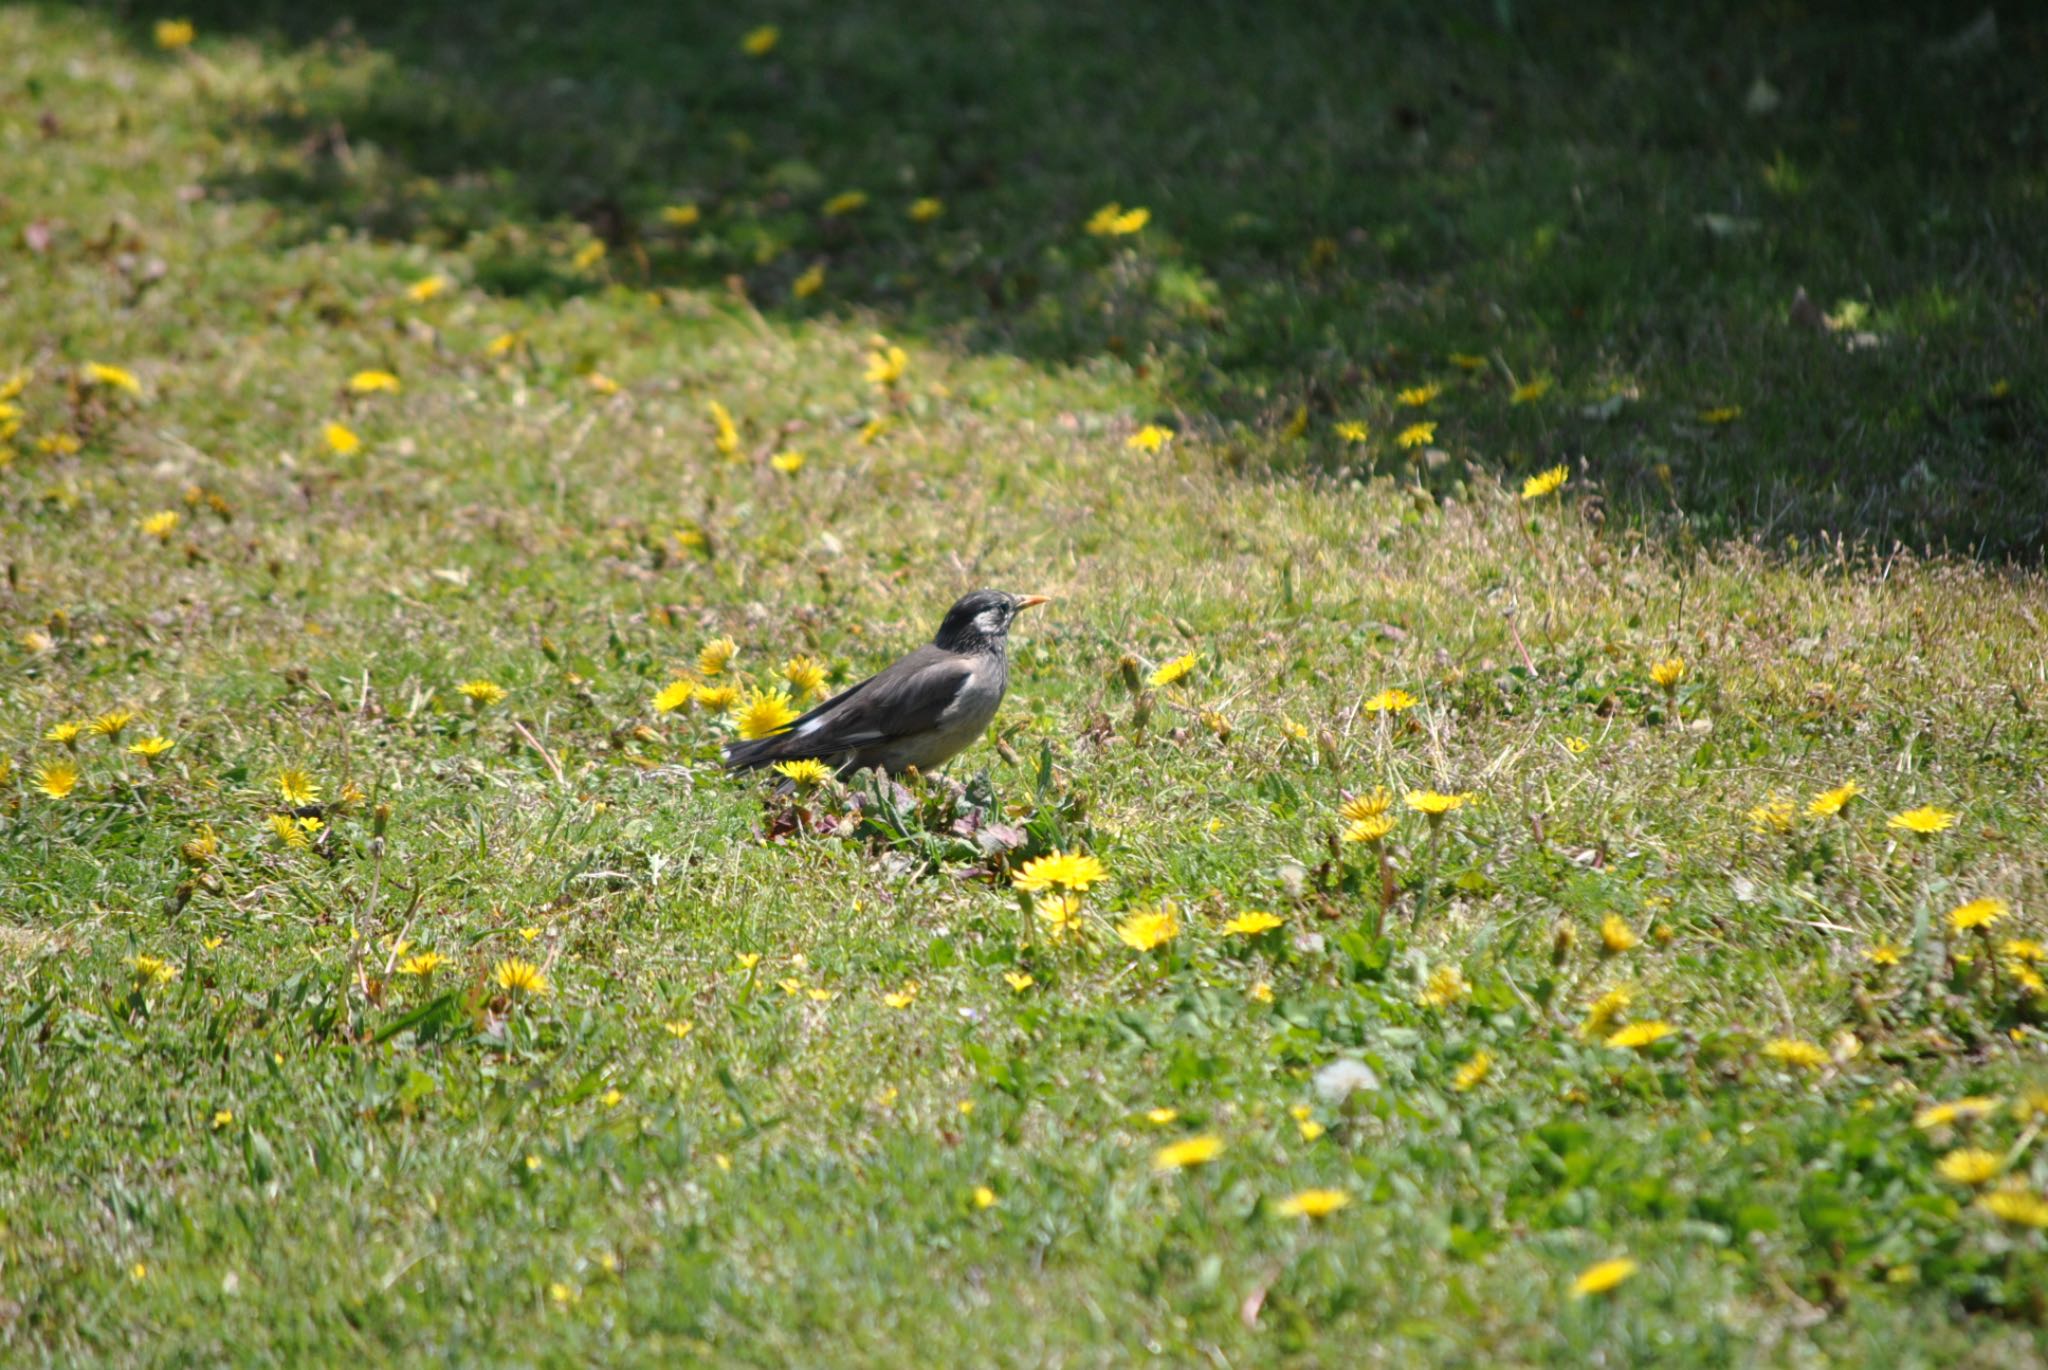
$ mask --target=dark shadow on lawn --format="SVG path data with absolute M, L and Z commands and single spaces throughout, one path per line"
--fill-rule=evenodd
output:
M 2048 214 L 2048 22 L 2015 6 L 1986 29 L 1976 1 L 1896 7 L 1850 4 L 1295 3 L 855 0 L 746 9 L 662 0 L 515 0 L 493 5 L 206 3 L 187 7 L 203 35 L 244 32 L 302 52 L 328 78 L 272 105 L 226 112 L 273 134 L 273 160 L 223 189 L 283 207 L 287 235 L 348 229 L 471 250 L 488 289 L 563 294 L 610 281 L 742 289 L 773 318 L 860 307 L 900 330 L 1055 364 L 1112 355 L 1143 369 L 1182 421 L 1232 430 L 1256 463 L 1406 471 L 1395 390 L 1438 381 L 1436 445 L 1515 477 L 1557 461 L 1584 462 L 1621 513 L 1767 540 L 1820 530 L 2033 562 L 2048 507 L 2047 345 Z M 1131 236 L 1094 236 L 1083 225 L 1109 201 L 1151 212 Z M 610 246 L 602 266 L 578 271 L 569 250 L 586 231 Z M 740 51 L 749 28 L 774 23 L 781 39 L 765 56 Z M 1370 441 L 1347 445 L 1335 424 L 1367 419 Z M 822 265 L 823 286 L 799 301 L 793 283 Z M 679 226 L 661 212 L 685 204 L 702 218 Z M 920 223 L 911 206 L 929 196 L 943 212 Z M 1277 438 L 1305 406 L 1306 436 Z M 1456 459 L 1418 475 L 1450 481 Z M 827 212 L 849 190 L 866 203 Z

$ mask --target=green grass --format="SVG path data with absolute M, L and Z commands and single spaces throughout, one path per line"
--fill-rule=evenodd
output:
M 2008 18 L 1989 50 L 1938 51 L 1972 12 L 1902 21 L 1825 7 L 1688 11 L 1333 6 L 1281 23 L 1240 10 L 790 6 L 743 17 L 529 3 L 478 11 L 201 8 L 193 49 L 155 51 L 145 15 L 57 5 L 0 8 L 0 378 L 24 376 L 0 482 L 0 1107 L 0 1348 L 24 1363 L 869 1363 L 1386 1362 L 2034 1364 L 2047 1348 L 2048 1234 L 1995 1217 L 1935 1164 L 1975 1144 L 2040 1194 L 2044 1003 L 1993 945 L 2043 929 L 2048 600 L 2036 570 L 2042 502 L 2039 21 Z M 749 684 L 808 653 L 848 684 L 923 638 L 957 592 L 983 582 L 1060 597 L 1020 631 L 999 735 L 906 797 L 839 785 L 795 802 L 718 773 L 719 715 L 650 703 L 723 634 Z M 1084 945 L 1055 944 L 1008 876 L 1055 848 L 1100 856 Z M 1388 908 L 1370 847 L 1338 842 L 1344 798 L 1381 786 L 1476 794 L 1433 831 L 1397 799 Z M 1591 1001 L 1620 984 L 1671 1037 L 1634 1054 L 1585 1029 Z M 76 741 L 77 789 L 52 799 L 36 776 L 73 754 L 47 730 L 123 707 L 122 739 Z M 290 767 L 336 804 L 302 847 L 273 831 Z M 1753 808 L 1857 781 L 1841 816 L 1759 832 Z M 1140 953 L 1114 928 L 1170 900 L 1180 936 Z M 1579 1272 L 1626 1252 L 1641 1270 L 1611 1294 L 1571 1298 Z M 1210 1165 L 1155 1175 L 1159 1147 L 1204 1134 L 1225 1145 Z M 1339 1060 L 1369 1062 L 1380 1086 L 1333 1102 L 1313 1080 Z M 1943 921 L 1978 896 L 2010 904 L 1988 940 Z M 909 353 L 893 389 L 863 379 L 875 332 Z M 1127 239 L 1081 228 L 1109 200 L 1152 211 Z M 545 996 L 500 990 L 493 968 L 516 956 L 545 967 Z M 1318 1223 L 1276 1212 L 1307 1187 L 1351 1196 Z M 1961 817 L 1923 840 L 1885 821 L 1927 803 Z M 1994 1097 L 1992 1116 L 1921 1128 L 1922 1108 Z M 398 973 L 398 938 L 448 959 L 430 980 Z M 1568 458 L 1570 483 L 1525 503 L 1520 479 Z M 1414 462 L 1393 440 L 1420 412 L 1439 428 Z M 80 381 L 91 361 L 133 371 L 140 393 Z M 1781 1036 L 1829 1053 L 1814 1070 L 1766 1054 Z M 1249 942 L 1222 929 L 1247 908 L 1285 920 Z M 715 451 L 711 401 L 738 419 L 738 453 Z M 736 52 L 756 22 L 784 30 L 766 60 Z M 1387 686 L 1422 700 L 1390 717 L 1360 707 Z M 1177 431 L 1158 454 L 1125 445 L 1150 420 Z M 363 369 L 395 372 L 398 393 L 349 394 Z M 822 200 L 857 187 L 869 204 L 826 221 Z M 456 692 L 474 678 L 511 692 L 479 709 Z M 1801 284 L 1833 325 L 1788 316 Z M 1642 941 L 1603 952 L 1610 914 Z M 1470 994 L 1425 1002 L 1452 967 Z M 1781 103 L 1744 112 L 1758 75 Z

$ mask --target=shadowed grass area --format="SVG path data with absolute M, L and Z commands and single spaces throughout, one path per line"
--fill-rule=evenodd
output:
M 2013 73 L 2038 31 L 2008 23 L 1985 51 L 1928 52 L 1964 24 L 1661 16 L 1608 25 L 1519 9 L 1268 19 L 793 9 L 715 24 L 650 9 L 328 16 L 201 13 L 187 47 L 91 9 L 0 8 L 0 298 L 0 1276 L 0 1345 L 11 1359 L 70 1364 L 419 1362 L 1010 1363 L 2037 1363 L 2048 1309 L 2043 839 L 2048 594 L 2033 570 L 1827 540 L 1783 556 L 1776 534 L 1842 508 L 1875 519 L 1971 518 L 1949 461 L 2007 471 L 2030 414 L 2023 170 L 1982 177 L 1969 213 L 1935 214 L 1968 178 L 1879 77 L 1914 72 L 1969 120 L 2002 108 L 2010 141 L 1956 153 L 2014 167 L 2038 99 Z M 955 593 L 980 583 L 1057 595 L 1013 640 L 1011 699 L 950 778 L 770 790 L 717 767 L 745 699 L 844 688 L 926 637 Z M 1931 477 L 1759 486 L 1775 432 L 1833 423 L 1825 452 L 1925 456 Z M 1923 180 L 1927 233 L 1902 231 L 1905 191 L 1842 177 L 1887 159 Z M 1081 227 L 1110 198 L 1152 218 L 1113 240 Z M 1835 322 L 1794 327 L 1777 312 L 1800 279 Z M 1522 474 L 1584 442 L 1588 461 L 1524 490 Z M 2011 477 L 1994 510 L 2016 528 L 2029 487 Z M 1757 63 L 1782 103 L 1744 114 Z M 752 60 L 741 35 L 774 18 L 779 44 Z M 1434 421 L 1413 467 L 1392 435 Z
M 340 228 L 467 252 L 480 285 L 549 299 L 618 282 L 738 287 L 771 317 L 794 320 L 868 309 L 894 329 L 1048 363 L 1120 358 L 1164 412 L 1217 437 L 1282 430 L 1304 409 L 1308 430 L 1272 460 L 1287 470 L 1402 470 L 1400 390 L 1441 382 L 1433 442 L 1453 460 L 1430 483 L 1449 490 L 1466 460 L 1518 477 L 1562 459 L 1585 465 L 1629 517 L 1769 540 L 1828 532 L 2033 562 L 2048 505 L 2042 387 L 2048 101 L 2036 79 L 2048 33 L 2024 11 L 1983 24 L 1975 3 L 1887 11 L 1852 5 L 1299 5 L 1280 17 L 1250 5 L 786 5 L 758 12 L 523 0 L 486 7 L 237 5 L 195 10 L 203 28 L 267 36 L 294 49 L 290 73 L 219 101 L 216 122 L 248 148 L 214 183 L 284 209 L 287 240 Z M 1081 226 L 1108 202 L 1148 209 L 1150 222 L 1131 237 L 1089 237 Z M 581 235 L 613 249 L 600 269 L 569 267 Z M 773 49 L 750 57 L 741 42 L 759 24 L 778 28 Z M 1347 420 L 1371 423 L 1364 444 L 1332 436 Z M 793 300 L 791 286 L 822 267 L 817 293 Z M 700 217 L 678 227 L 661 211 L 688 206 Z

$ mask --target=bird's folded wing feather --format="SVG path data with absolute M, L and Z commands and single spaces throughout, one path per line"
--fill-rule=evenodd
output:
M 972 667 L 955 655 L 925 646 L 886 670 L 818 706 L 793 724 L 786 736 L 840 746 L 855 746 L 885 739 L 917 734 L 933 729 L 973 675 Z

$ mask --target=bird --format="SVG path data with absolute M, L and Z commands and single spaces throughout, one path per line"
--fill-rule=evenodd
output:
M 982 735 L 998 710 L 1008 684 L 1007 634 L 1017 614 L 1048 601 L 1049 596 L 979 589 L 962 596 L 949 609 L 932 640 L 873 676 L 829 698 L 772 736 L 726 746 L 724 764 L 732 772 L 751 771 L 780 762 L 814 759 L 833 766 L 841 776 L 877 766 L 894 776 L 914 767 L 924 773 L 941 766 Z

